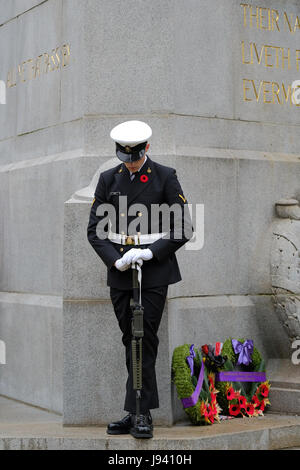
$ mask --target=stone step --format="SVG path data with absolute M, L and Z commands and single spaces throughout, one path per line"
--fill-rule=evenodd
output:
M 169 428 L 155 427 L 153 439 L 141 440 L 135 439 L 129 435 L 117 436 L 108 436 L 103 427 L 71 428 L 63 428 L 62 424 L 46 423 L 20 423 L 16 426 L 6 425 L 5 429 L 0 424 L 0 450 L 74 450 L 78 449 L 87 450 L 222 450 L 270 450 L 300 447 L 300 418 L 275 415 L 261 418 L 245 419 L 236 419 L 211 426 L 200 427 L 190 426 L 174 426 Z
M 271 385 L 273 389 L 273 387 L 278 388 L 282 388 L 296 390 L 300 391 L 300 383 L 296 382 L 291 382 L 277 381 L 273 381 L 272 379 Z
M 295 414 L 300 415 L 300 390 L 298 389 L 287 388 L 279 387 L 274 387 L 272 386 L 270 390 L 270 399 L 271 405 L 270 409 L 272 412 L 287 413 Z
M 155 426 L 153 439 L 141 440 L 135 439 L 129 435 L 115 436 L 106 435 L 106 427 L 63 427 L 62 422 L 62 417 L 46 411 L 4 398 L 0 396 L 0 450 L 70 450 L 74 449 L 93 450 L 177 450 L 181 451 L 198 450 L 234 450 L 239 449 L 248 450 L 265 450 L 295 448 L 300 447 L 300 417 L 270 413 L 266 413 L 264 417 L 252 418 L 237 418 L 209 426 L 176 425 L 171 427 L 163 427 Z

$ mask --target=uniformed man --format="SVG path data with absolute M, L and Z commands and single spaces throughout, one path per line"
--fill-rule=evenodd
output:
M 174 169 L 152 161 L 147 154 L 152 130 L 147 124 L 140 121 L 128 121 L 115 126 L 110 135 L 116 146 L 116 154 L 122 163 L 100 174 L 91 209 L 87 232 L 89 242 L 107 267 L 107 284 L 110 288 L 110 296 L 119 325 L 123 334 L 122 341 L 126 350 L 126 363 L 128 375 L 124 408 L 128 413 L 122 420 L 108 424 L 107 434 L 130 434 L 137 438 L 151 438 L 153 434 L 153 426 L 150 410 L 159 407 L 159 403 L 155 370 L 155 366 L 158 348 L 158 339 L 157 334 L 167 294 L 168 285 L 182 280 L 176 257 L 175 252 L 192 237 L 192 227 L 186 200 Z M 131 355 L 131 317 L 130 300 L 132 296 L 132 263 L 137 263 L 141 266 L 142 276 L 141 303 L 144 309 L 143 363 L 142 374 L 141 415 L 136 417 L 136 396 L 133 387 Z M 175 214 L 169 221 L 168 230 L 163 231 L 164 221 L 151 215 L 151 208 L 155 205 L 165 204 L 168 208 L 174 204 L 179 208 L 181 225 L 175 236 Z M 109 202 L 117 212 L 105 226 L 105 235 L 97 233 L 97 224 L 106 220 L 107 212 L 101 212 L 101 208 L 106 208 Z

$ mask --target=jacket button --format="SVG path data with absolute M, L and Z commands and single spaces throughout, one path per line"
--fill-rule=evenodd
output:
M 124 250 L 124 248 L 122 246 L 120 249 L 120 252 L 123 252 Z

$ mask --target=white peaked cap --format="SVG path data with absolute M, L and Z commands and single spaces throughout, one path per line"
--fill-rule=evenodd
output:
M 148 141 L 152 135 L 152 131 L 151 127 L 147 124 L 141 121 L 133 120 L 124 122 L 118 125 L 112 129 L 110 135 L 111 139 L 123 146 L 128 146 L 133 147 L 141 143 Z

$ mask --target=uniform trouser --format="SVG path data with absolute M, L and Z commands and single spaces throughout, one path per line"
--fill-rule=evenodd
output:
M 144 336 L 142 342 L 142 357 L 143 361 L 142 374 L 142 384 L 140 412 L 143 414 L 151 409 L 158 408 L 159 404 L 155 367 L 159 341 L 157 334 L 161 319 L 168 289 L 168 285 L 158 287 L 143 289 L 141 297 L 144 310 Z M 126 395 L 125 399 L 124 410 L 135 414 L 136 406 L 136 393 L 133 389 L 133 381 L 131 355 L 131 341 L 132 337 L 131 330 L 131 321 L 132 315 L 130 307 L 130 300 L 133 296 L 133 290 L 121 290 L 110 287 L 110 294 L 116 316 L 121 330 L 123 334 L 122 339 L 126 352 L 126 365 L 128 373 L 128 377 L 126 385 Z

